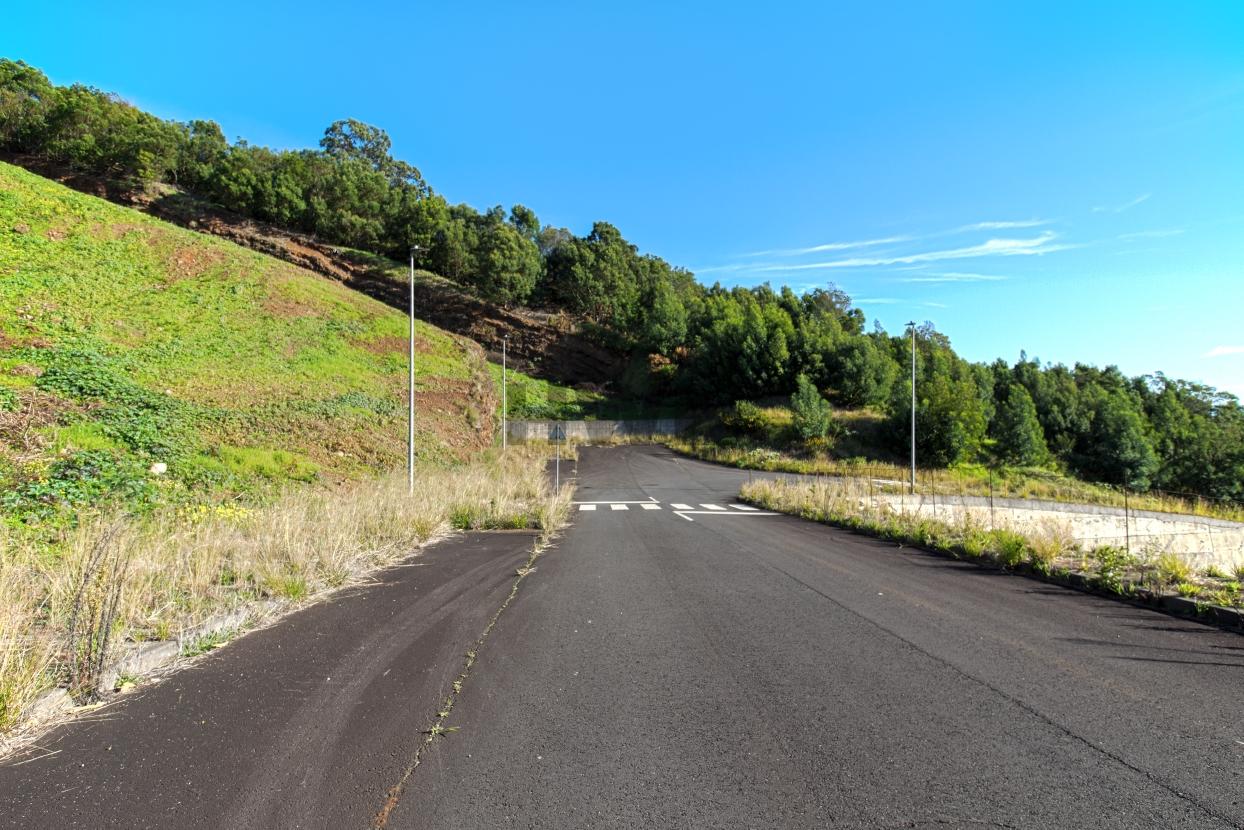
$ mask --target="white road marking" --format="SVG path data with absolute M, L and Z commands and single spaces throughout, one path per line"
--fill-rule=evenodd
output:
M 659 504 L 650 503 L 646 503 L 641 505 L 643 510 L 660 510 L 661 508 Z
M 701 504 L 700 506 L 706 509 L 712 511 L 724 511 L 726 508 L 720 506 L 715 504 Z
M 690 511 L 675 511 L 675 514 L 689 521 L 695 521 L 689 517 L 693 515 L 730 516 L 739 517 L 749 517 L 776 516 L 781 514 L 774 512 L 762 512 L 758 511 L 748 512 L 730 512 L 718 507 L 718 510 Z
M 579 504 L 579 511 L 593 511 L 597 509 L 597 504 Z
M 730 507 L 735 509 L 743 511 L 755 511 L 758 509 L 750 505 L 738 504 L 731 504 Z
M 671 506 L 677 510 L 691 510 L 692 508 L 689 504 L 673 503 Z
M 658 501 L 651 497 L 646 500 L 607 500 L 585 501 L 572 501 L 571 504 L 616 504 L 639 504 L 652 503 Z
M 629 509 L 626 503 L 614 503 L 610 505 L 612 510 L 619 511 L 624 511 Z

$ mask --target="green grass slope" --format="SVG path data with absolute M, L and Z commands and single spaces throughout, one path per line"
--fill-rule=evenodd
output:
M 405 457 L 406 316 L 374 300 L 295 266 L 80 193 L 10 165 L 0 164 L 0 510 L 10 524 L 70 517 L 79 506 L 118 497 L 134 507 L 243 493 L 288 480 L 339 480 L 398 465 Z M 452 461 L 491 443 L 497 395 L 482 351 L 475 343 L 420 322 L 417 329 L 418 449 L 422 459 Z

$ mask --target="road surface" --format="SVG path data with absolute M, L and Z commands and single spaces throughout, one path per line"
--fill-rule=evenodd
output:
M 427 590 L 383 584 L 395 609 L 362 591 L 249 637 L 118 708 L 110 721 L 65 727 L 46 744 L 59 755 L 0 768 L 0 821 L 15 827 L 369 827 L 384 804 L 389 828 L 600 827 L 985 827 L 1199 828 L 1244 826 L 1244 637 L 1149 611 L 736 505 L 742 473 L 674 456 L 662 448 L 582 449 L 573 521 L 498 620 L 446 725 L 458 728 L 431 742 L 413 773 L 405 776 L 440 697 L 461 668 L 461 654 L 507 593 L 522 548 L 473 536 L 474 556 L 434 552 L 395 580 L 429 580 Z M 388 609 L 389 623 L 375 623 L 376 609 Z

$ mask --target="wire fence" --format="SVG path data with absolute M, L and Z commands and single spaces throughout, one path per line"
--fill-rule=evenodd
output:
M 1188 502 L 1157 502 L 1147 495 L 1116 488 L 1117 503 L 1105 499 L 1079 500 L 1048 498 L 1023 498 L 1014 496 L 1014 489 L 999 487 L 993 476 L 986 475 L 982 495 L 980 482 L 963 478 L 958 481 L 939 472 L 919 471 L 914 491 L 909 480 L 896 479 L 890 466 L 855 465 L 838 473 L 778 473 L 784 480 L 830 483 L 850 490 L 862 507 L 924 517 L 954 525 L 971 522 L 990 530 L 1007 529 L 1029 534 L 1056 533 L 1073 540 L 1085 550 L 1111 544 L 1145 560 L 1174 552 L 1205 566 L 1220 565 L 1230 570 L 1244 563 L 1244 522 L 1209 514 L 1168 509 L 1187 506 Z M 753 471 L 748 474 L 772 477 L 768 471 Z

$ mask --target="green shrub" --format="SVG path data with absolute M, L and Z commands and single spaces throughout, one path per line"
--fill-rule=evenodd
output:
M 0 411 L 5 411 L 12 412 L 17 410 L 19 403 L 18 396 L 14 390 L 6 387 L 0 387 Z
M 72 508 L 94 501 L 114 499 L 138 508 L 148 507 L 155 503 L 156 487 L 143 465 L 128 457 L 109 451 L 92 450 L 74 453 L 53 463 L 42 478 L 22 483 L 6 491 L 0 498 L 0 507 L 28 519 L 47 519 L 62 508 Z
M 1093 549 L 1091 555 L 1098 568 L 1097 580 L 1100 585 L 1114 592 L 1122 592 L 1122 581 L 1127 569 L 1135 565 L 1135 558 L 1122 548 L 1112 545 L 1102 545 Z
M 1181 556 L 1171 552 L 1166 552 L 1159 556 L 1155 564 L 1160 579 L 1163 584 L 1174 584 L 1185 583 L 1192 577 L 1192 568 L 1188 561 Z
M 1025 537 L 1013 531 L 1003 529 L 993 531 L 994 543 L 999 559 L 1006 567 L 1015 568 L 1028 557 L 1028 543 Z
M 791 397 L 792 425 L 797 435 L 805 441 L 827 437 L 833 420 L 832 407 L 806 375 L 801 373 L 797 378 L 797 389 Z
M 760 407 L 751 401 L 739 400 L 734 403 L 733 407 L 726 409 L 721 416 L 722 423 L 729 428 L 754 436 L 764 436 L 768 430 L 768 423 L 763 411 Z
M 1208 578 L 1225 580 L 1229 578 L 1229 575 L 1221 568 L 1214 564 L 1212 564 L 1204 569 L 1204 576 Z
M 963 552 L 970 557 L 977 558 L 981 556 L 988 550 L 990 539 L 988 532 L 975 528 L 971 528 L 964 535 L 961 544 Z
M 1181 582 L 1176 585 L 1176 590 L 1179 596 L 1186 598 L 1193 598 L 1199 595 L 1200 591 L 1199 586 L 1189 582 Z

